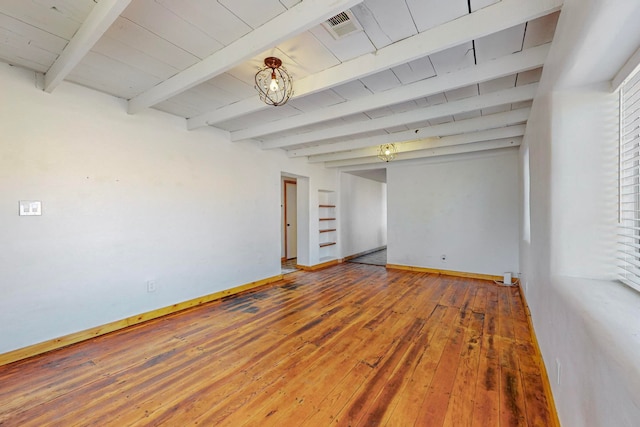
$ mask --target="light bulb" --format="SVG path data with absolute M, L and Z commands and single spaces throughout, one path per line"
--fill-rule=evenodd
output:
M 275 92 L 279 90 L 279 87 L 277 79 L 273 78 L 272 79 L 269 87 L 271 91 Z
M 389 149 L 386 149 L 385 151 L 385 155 L 387 155 L 387 156 L 391 154 L 389 153 L 391 153 Z

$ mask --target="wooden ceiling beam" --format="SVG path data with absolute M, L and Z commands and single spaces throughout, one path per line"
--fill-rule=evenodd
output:
M 292 37 L 307 30 L 329 18 L 363 1 L 364 0 L 333 0 L 329 3 L 325 0 L 305 0 L 261 26 L 221 49 L 199 62 L 135 97 L 129 100 L 128 113 L 136 113 L 145 108 L 155 105 L 210 79 L 242 63 Z
M 465 144 L 459 144 L 437 147 L 429 149 L 413 151 L 405 153 L 400 153 L 392 163 L 415 159 L 453 155 L 457 155 L 492 150 L 506 149 L 518 147 L 521 145 L 523 137 L 517 136 L 518 137 L 476 142 L 469 142 Z M 370 164 L 380 164 L 381 160 L 374 156 L 368 157 L 333 161 L 324 163 L 325 167 L 332 168 L 343 167 L 347 167 Z
M 63 51 L 46 73 L 44 77 L 44 91 L 50 93 L 62 82 L 75 67 L 93 47 L 129 4 L 132 0 L 100 0 L 93 8 L 86 19 L 64 49 Z
M 390 45 L 376 51 L 342 63 L 328 69 L 295 81 L 295 97 L 300 97 L 329 89 L 334 86 L 346 83 L 444 50 L 523 23 L 559 10 L 563 0 L 545 0 L 541 1 L 521 0 L 503 0 L 497 3 Z M 255 96 L 186 120 L 188 128 L 193 129 L 220 122 L 261 110 L 268 107 Z
M 407 151 L 421 141 L 428 141 L 439 140 L 445 137 L 463 134 L 468 135 L 500 129 L 514 128 L 527 122 L 527 117 L 530 112 L 529 108 L 522 109 L 464 120 L 418 129 L 418 133 L 413 130 L 384 135 L 389 138 L 382 139 L 362 138 L 363 141 L 368 140 L 366 144 L 360 141 L 355 145 L 349 145 L 350 141 L 311 148 L 321 148 L 326 147 L 326 152 L 308 155 L 309 162 L 313 163 L 343 159 L 353 155 L 364 155 L 376 150 L 381 144 L 393 143 L 403 147 L 403 150 Z M 330 146 L 340 144 L 339 150 Z M 495 137 L 515 136 L 510 134 Z
M 343 117 L 433 95 L 537 68 L 543 65 L 549 50 L 549 43 L 516 53 L 508 55 L 480 64 L 392 89 L 372 95 L 330 106 L 316 111 L 271 122 L 232 132 L 231 137 L 232 141 L 239 141 L 247 139 L 258 138 L 267 135 Z M 277 148 L 314 140 L 305 137 L 301 135 L 280 139 L 264 145 L 268 148 Z M 324 134 L 329 135 L 329 131 L 325 129 Z M 368 127 L 368 123 L 359 125 Z M 327 135 L 324 139 L 332 137 Z
M 376 136 L 350 140 L 346 141 L 303 148 L 286 151 L 289 157 L 313 156 L 334 153 L 338 153 L 342 151 L 355 150 L 388 143 L 415 141 L 423 138 L 440 137 L 463 133 L 473 132 L 525 123 L 529 116 L 531 108 L 522 108 L 515 110 L 441 124 L 415 129 Z
M 262 149 L 286 148 L 288 146 L 311 142 L 316 142 L 333 138 L 337 138 L 404 125 L 408 126 L 414 123 L 420 123 L 429 120 L 508 104 L 532 100 L 537 92 L 538 82 L 527 85 L 521 86 L 441 104 L 382 117 L 362 122 L 356 122 L 305 133 L 291 137 L 272 140 L 261 144 Z
M 525 124 L 517 125 L 462 134 L 444 137 L 428 137 L 417 140 L 397 143 L 395 145 L 399 153 L 408 153 L 414 151 L 433 149 L 442 147 L 508 138 L 523 136 L 525 131 Z M 308 158 L 309 163 L 317 163 L 377 156 L 379 147 L 377 146 L 372 146 L 366 148 L 322 155 L 312 156 Z

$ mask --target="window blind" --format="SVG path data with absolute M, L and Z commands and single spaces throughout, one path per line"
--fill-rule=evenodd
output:
M 619 186 L 619 201 L 618 206 L 619 214 L 618 253 L 620 278 L 623 282 L 640 291 L 640 73 L 636 73 L 622 85 L 620 92 L 619 164 L 618 178 Z

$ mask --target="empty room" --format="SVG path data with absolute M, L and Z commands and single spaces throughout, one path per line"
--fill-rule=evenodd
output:
M 638 426 L 640 412 L 640 2 L 633 0 L 1 0 L 0 11 L 0 425 L 5 426 L 490 426 Z

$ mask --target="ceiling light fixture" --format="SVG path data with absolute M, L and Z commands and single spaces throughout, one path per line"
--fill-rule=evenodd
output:
M 394 143 L 384 144 L 379 146 L 378 154 L 378 158 L 383 161 L 388 162 L 395 159 L 397 154 L 397 149 Z
M 273 57 L 267 57 L 264 61 L 265 67 L 259 70 L 255 76 L 255 87 L 259 94 L 261 100 L 269 105 L 275 106 L 284 105 L 293 93 L 292 79 L 286 69 L 282 66 L 282 62 L 279 58 Z

